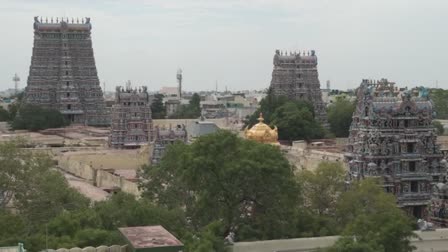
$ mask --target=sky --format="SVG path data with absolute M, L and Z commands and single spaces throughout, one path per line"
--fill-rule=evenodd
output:
M 3 33 L 0 37 L 0 90 L 14 87 L 12 79 L 15 72 L 21 77 L 20 87 L 25 87 L 31 61 L 33 41 L 33 17 L 91 17 L 93 47 L 100 83 L 106 82 L 106 91 L 113 91 L 117 85 L 124 85 L 128 79 L 135 85 L 147 85 L 149 90 L 158 90 L 163 86 L 176 86 L 176 69 L 183 68 L 183 88 L 190 91 L 224 89 L 233 90 L 264 89 L 270 85 L 273 63 L 273 57 L 276 49 L 291 51 L 316 50 L 320 83 L 323 88 L 328 79 L 333 89 L 357 88 L 362 79 L 374 79 L 387 78 L 401 86 L 423 86 L 448 88 L 448 37 L 447 26 L 448 1 L 441 0 L 189 0 L 0 0 L 0 21 Z

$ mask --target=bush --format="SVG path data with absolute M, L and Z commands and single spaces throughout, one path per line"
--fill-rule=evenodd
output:
M 48 109 L 33 105 L 26 104 L 20 107 L 19 112 L 13 120 L 11 125 L 14 130 L 23 129 L 32 131 L 36 131 L 45 129 L 50 128 L 56 128 L 66 126 L 69 124 L 68 122 L 58 110 L 52 109 Z

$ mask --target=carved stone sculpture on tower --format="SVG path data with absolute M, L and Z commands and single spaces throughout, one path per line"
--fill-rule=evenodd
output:
M 116 86 L 115 103 L 112 108 L 111 132 L 109 138 L 109 145 L 114 148 L 137 148 L 142 145 L 147 144 L 151 141 L 152 131 L 152 123 L 150 98 L 146 86 L 138 89 L 132 89 L 129 83 L 125 90 L 122 86 Z
M 274 66 L 270 87 L 274 95 L 281 96 L 285 96 L 291 99 L 298 100 L 303 100 L 312 104 L 314 108 L 315 117 L 324 127 L 328 127 L 326 112 L 326 106 L 322 99 L 322 95 L 320 87 L 320 83 L 318 78 L 317 63 L 317 57 L 314 50 L 308 53 L 308 55 L 298 53 L 282 54 L 278 49 L 274 56 L 273 62 Z
M 59 110 L 70 122 L 91 125 L 110 125 L 110 114 L 106 109 L 102 91 L 100 86 L 92 47 L 90 19 L 86 18 L 87 22 L 79 24 L 70 23 L 62 20 L 56 23 L 40 20 L 35 16 L 34 21 L 34 44 L 29 75 L 25 92 L 25 99 L 26 103 Z
M 395 88 L 395 84 L 384 79 L 377 81 L 363 80 L 357 94 L 357 104 L 350 129 L 346 156 L 349 166 L 350 179 L 362 179 L 368 177 L 376 177 L 381 179 L 385 191 L 392 193 L 396 196 L 398 206 L 408 211 L 408 213 L 418 218 L 426 218 L 427 208 L 431 199 L 431 193 L 426 189 L 445 180 L 446 172 L 446 161 L 443 161 L 443 155 L 436 145 L 436 134 L 431 122 L 433 118 L 433 105 L 428 96 L 416 89 L 408 90 Z M 361 144 L 365 148 L 358 148 Z M 428 163 L 432 166 L 429 170 Z

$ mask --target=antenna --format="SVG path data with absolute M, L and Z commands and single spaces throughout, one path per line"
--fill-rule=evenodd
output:
M 17 95 L 18 91 L 18 87 L 20 80 L 20 78 L 17 74 L 16 72 L 14 76 L 12 79 L 14 83 L 15 91 L 15 95 Z
M 181 100 L 182 94 L 182 80 L 183 78 L 182 73 L 182 69 L 179 68 L 177 72 L 177 75 L 176 75 L 178 83 L 178 94 L 179 100 Z
M 215 93 L 218 93 L 218 82 L 216 79 L 215 86 Z

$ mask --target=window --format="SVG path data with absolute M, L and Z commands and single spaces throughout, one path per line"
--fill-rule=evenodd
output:
M 71 104 L 68 104 L 67 107 L 68 110 L 71 110 Z
M 66 93 L 66 97 L 70 97 L 70 93 Z
M 411 172 L 415 172 L 416 170 L 416 162 L 415 161 L 411 161 L 410 163 L 409 161 L 409 171 Z
M 68 56 L 68 53 L 66 52 L 63 53 L 65 54 L 63 55 Z
M 65 65 L 68 65 L 68 61 L 65 61 Z
M 365 107 L 365 117 L 368 117 L 369 112 L 369 108 L 367 107 Z
M 418 182 L 416 181 L 411 181 L 411 192 L 416 193 L 414 192 L 418 192 Z
M 70 83 L 68 80 L 66 83 L 67 88 L 68 86 L 69 88 Z
M 414 153 L 414 143 L 407 143 L 407 153 Z
M 66 75 L 68 75 L 68 71 L 66 71 Z
M 404 120 L 404 127 L 407 128 L 409 127 L 409 121 L 408 120 Z

